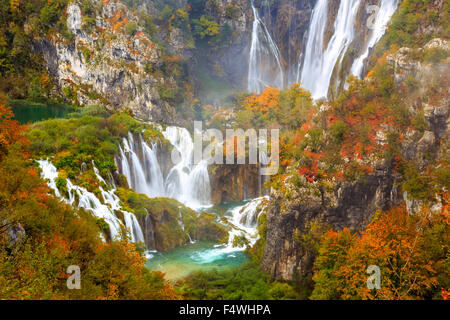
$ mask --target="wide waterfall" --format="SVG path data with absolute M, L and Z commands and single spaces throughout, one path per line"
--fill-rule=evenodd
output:
M 194 209 L 210 206 L 211 196 L 211 190 L 207 164 L 206 160 L 196 164 L 193 163 L 193 157 L 194 145 L 190 134 L 187 129 L 173 126 L 169 126 L 162 132 L 164 137 L 173 145 L 176 154 L 179 159 L 171 159 L 178 160 L 171 168 L 164 179 L 164 177 L 157 156 L 157 144 L 153 144 L 151 148 L 143 139 L 141 134 L 136 137 L 129 133 L 127 138 L 123 138 L 122 144 L 119 148 L 119 155 L 116 159 L 116 163 L 121 173 L 125 175 L 131 188 L 150 197 L 158 197 L 162 196 L 173 198 Z
M 122 209 L 120 205 L 120 200 L 115 194 L 115 187 L 111 186 L 111 189 L 107 191 L 100 187 L 101 194 L 103 198 L 103 203 L 96 195 L 84 188 L 73 184 L 69 179 L 66 178 L 67 194 L 61 194 L 57 188 L 56 181 L 58 174 L 56 167 L 48 160 L 39 160 L 38 162 L 42 172 L 42 178 L 47 180 L 50 188 L 54 190 L 55 195 L 63 199 L 63 201 L 73 206 L 77 205 L 79 207 L 92 212 L 96 217 L 101 218 L 109 225 L 110 234 L 112 239 L 120 239 L 122 232 L 122 226 L 129 230 L 130 237 L 132 242 L 144 242 L 144 236 L 140 226 L 134 214 Z M 105 180 L 99 175 L 97 168 L 94 165 L 93 168 L 99 182 L 106 184 Z M 115 215 L 114 211 L 122 211 L 124 218 L 124 223 Z
M 311 91 L 313 98 L 318 99 L 318 98 L 327 97 L 331 77 L 336 63 L 341 61 L 344 55 L 354 38 L 354 29 L 355 21 L 359 8 L 360 0 L 342 0 L 340 4 L 334 25 L 334 32 L 325 50 L 323 48 L 324 34 L 328 16 L 328 0 L 319 0 L 314 8 L 310 26 L 301 76 L 301 82 L 305 88 Z
M 396 10 L 398 5 L 399 0 L 381 0 L 380 3 L 379 8 L 372 26 L 370 26 L 371 30 L 371 34 L 364 51 L 354 62 L 351 68 L 351 73 L 357 77 L 361 78 L 363 70 L 365 60 L 369 55 L 370 51 L 381 38 L 384 34 L 388 23 L 390 19 Z
M 252 7 L 254 19 L 252 27 L 251 44 L 249 58 L 248 85 L 248 91 L 250 92 L 259 93 L 268 87 L 272 87 L 283 88 L 284 74 L 281 62 L 281 55 L 279 49 L 271 36 L 269 31 L 259 15 L 258 11 L 255 7 L 252 0 Z

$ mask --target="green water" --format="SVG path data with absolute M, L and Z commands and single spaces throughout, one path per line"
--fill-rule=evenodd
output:
M 22 100 L 13 100 L 9 102 L 11 106 L 14 113 L 14 119 L 18 120 L 19 123 L 24 124 L 30 122 L 35 122 L 55 118 L 65 118 L 70 113 L 74 111 L 73 107 L 63 105 L 47 104 L 38 103 Z
M 248 260 L 247 256 L 241 251 L 230 251 L 222 246 L 218 247 L 216 243 L 203 241 L 201 241 L 191 244 L 187 244 L 181 247 L 165 252 L 157 252 L 151 253 L 152 257 L 147 262 L 147 267 L 152 270 L 158 270 L 164 272 L 167 280 L 176 280 L 184 278 L 194 271 L 206 271 L 214 269 L 221 270 L 239 266 L 243 263 Z
M 241 250 L 220 245 L 214 242 L 206 241 L 199 241 L 192 243 L 164 252 L 151 252 L 151 257 L 147 262 L 147 267 L 152 270 L 158 270 L 165 273 L 165 278 L 169 280 L 178 280 L 186 277 L 194 271 L 207 271 L 215 269 L 220 270 L 240 266 L 249 259 Z M 229 210 L 237 206 L 242 206 L 245 202 L 218 205 L 204 210 L 208 212 L 215 213 L 218 217 L 230 214 Z

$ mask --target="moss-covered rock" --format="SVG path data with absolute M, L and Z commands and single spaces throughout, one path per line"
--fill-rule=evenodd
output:
M 182 245 L 186 243 L 190 240 L 209 240 L 222 242 L 226 242 L 228 237 L 228 230 L 216 221 L 216 215 L 209 213 L 203 212 L 199 215 L 194 211 L 176 200 L 162 197 L 156 198 L 149 198 L 143 194 L 139 194 L 129 189 L 119 188 L 116 193 L 122 201 L 123 208 L 136 214 L 144 234 L 144 237 L 147 248 L 161 251 L 165 251 Z
M 185 216 L 184 219 L 186 227 L 186 231 L 190 234 L 192 239 L 199 240 L 206 240 L 217 241 L 222 243 L 228 241 L 228 229 L 224 225 L 220 224 L 216 221 L 216 215 L 211 213 L 203 212 L 198 216 L 193 217 L 189 216 Z

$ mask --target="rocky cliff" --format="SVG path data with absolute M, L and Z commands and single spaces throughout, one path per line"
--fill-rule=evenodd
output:
M 168 102 L 163 100 L 158 91 L 158 86 L 162 85 L 169 86 L 174 85 L 174 78 L 159 76 L 149 71 L 160 68 L 163 63 L 161 50 L 137 25 L 138 17 L 131 13 L 126 6 L 116 1 L 96 2 L 95 10 L 88 15 L 94 21 L 88 30 L 86 26 L 88 14 L 80 2 L 74 1 L 67 6 L 67 27 L 73 35 L 72 40 L 68 40 L 58 33 L 35 43 L 36 49 L 43 53 L 50 75 L 57 79 L 59 89 L 66 98 L 82 105 L 98 104 L 107 106 L 110 110 L 130 110 L 138 117 L 155 121 L 169 123 L 175 122 L 175 110 Z M 127 25 L 129 29 L 136 26 L 136 30 L 126 31 Z
M 247 199 L 255 198 L 261 196 L 264 192 L 264 187 L 263 182 L 264 176 L 259 175 L 258 165 L 214 165 L 210 167 L 211 191 L 211 200 L 213 204 L 220 204 L 226 202 L 240 201 Z

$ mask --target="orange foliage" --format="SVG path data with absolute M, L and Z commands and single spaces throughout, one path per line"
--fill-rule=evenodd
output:
M 251 95 L 245 99 L 245 103 L 251 110 L 258 111 L 264 114 L 268 112 L 271 109 L 278 105 L 279 101 L 280 91 L 276 88 L 268 87 L 259 95 Z
M 414 299 L 431 295 L 439 290 L 439 277 L 445 258 L 445 251 L 430 252 L 429 246 L 440 246 L 445 244 L 449 239 L 448 229 L 437 228 L 431 234 L 426 231 L 437 225 L 442 225 L 443 215 L 436 215 L 430 216 L 428 212 L 424 212 L 418 216 L 410 216 L 403 205 L 402 206 L 376 216 L 360 236 L 352 235 L 348 229 L 337 232 L 331 231 L 324 236 L 320 253 L 315 265 L 316 271 L 314 278 L 316 289 L 315 298 L 366 299 Z M 370 265 L 378 265 L 381 270 L 381 290 L 370 290 L 366 284 L 368 275 L 365 269 Z M 333 297 L 328 296 L 331 291 L 330 278 L 334 281 L 331 287 L 337 287 Z
M 21 144 L 25 146 L 29 144 L 29 140 L 25 137 L 24 132 L 26 127 L 21 125 L 15 120 L 13 120 L 14 115 L 11 109 L 7 104 L 4 96 L 0 93 L 0 160 L 7 153 L 7 149 L 13 144 L 17 143 Z

